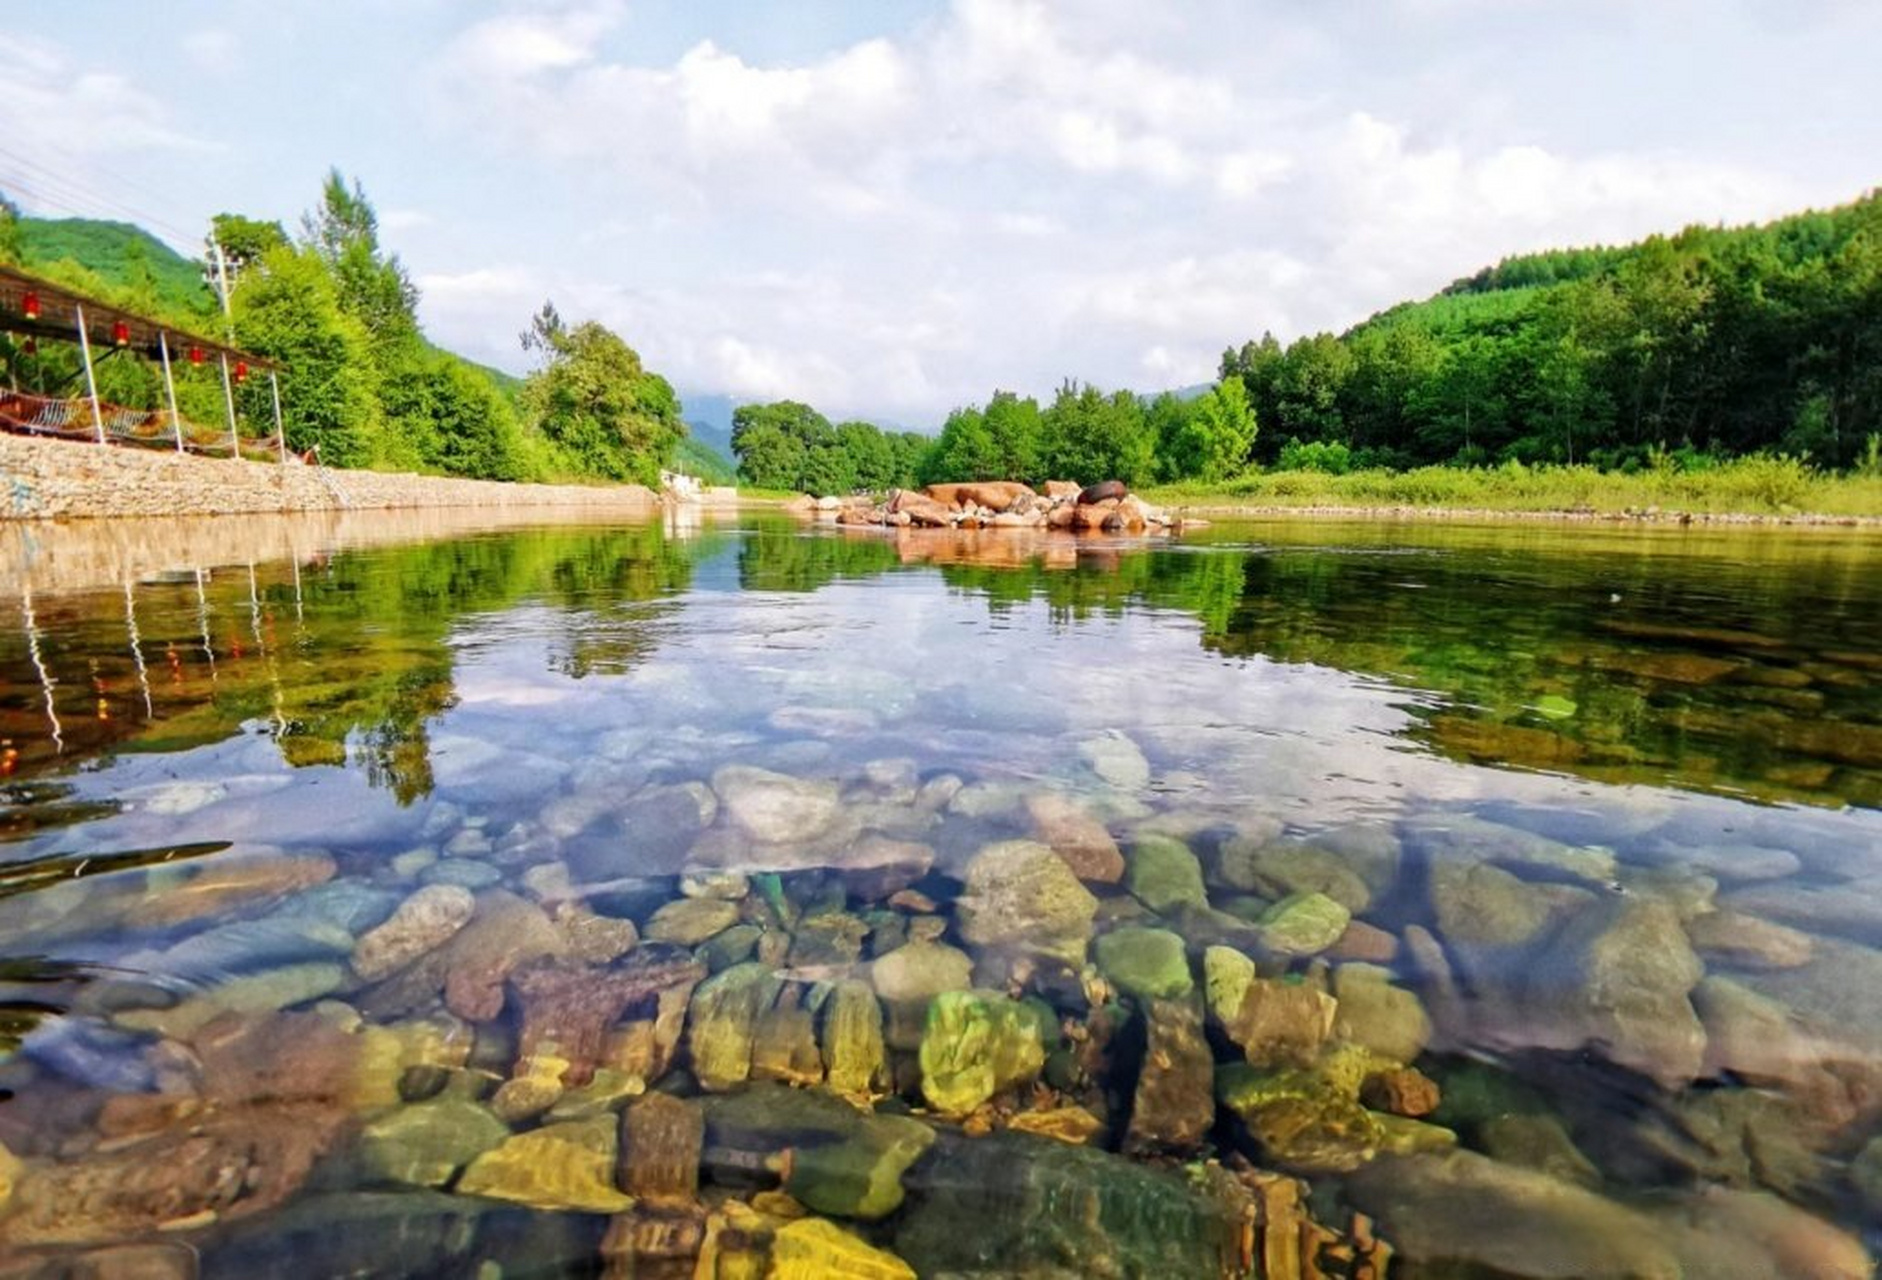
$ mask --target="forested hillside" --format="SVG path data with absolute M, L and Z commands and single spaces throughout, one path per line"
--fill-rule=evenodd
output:
M 1882 429 L 1882 192 L 1848 205 L 1742 229 L 1696 227 L 1629 246 L 1560 251 L 1509 259 L 1457 283 L 1427 301 L 1393 307 L 1341 336 L 1321 334 L 1282 347 L 1270 334 L 1225 353 L 1221 371 L 1245 384 L 1261 429 L 1256 461 L 1286 461 L 1288 441 L 1298 442 L 1291 459 L 1326 466 L 1551 461 L 1619 468 L 1644 464 L 1660 452 L 1723 457 L 1763 451 L 1784 452 L 1829 467 L 1848 467 L 1863 457 L 1869 435 Z
M 687 452 L 678 398 L 620 337 L 593 321 L 567 325 L 549 304 L 529 322 L 522 342 L 538 358 L 536 372 L 520 380 L 439 349 L 426 338 L 416 318 L 417 291 L 401 262 L 379 244 L 376 214 L 361 188 L 333 172 L 295 235 L 277 224 L 224 213 L 213 220 L 212 235 L 226 253 L 232 281 L 232 317 L 226 322 L 200 262 L 190 262 L 138 228 L 122 223 L 24 218 L 0 197 L 0 261 L 11 261 L 70 287 L 197 332 L 219 333 L 228 325 L 237 344 L 280 362 L 283 415 L 291 449 L 317 447 L 327 463 L 515 480 L 584 479 L 657 483 L 659 470 Z M 71 394 L 80 375 L 75 353 L 51 342 L 32 350 L 8 337 L 0 347 L 11 383 L 48 394 Z M 160 373 L 149 362 L 110 352 L 98 362 L 100 394 L 115 403 L 154 408 L 162 404 Z M 205 423 L 222 418 L 218 373 L 179 364 L 177 391 L 184 416 Z M 273 429 L 269 387 L 253 380 L 237 394 L 244 419 L 256 435 Z

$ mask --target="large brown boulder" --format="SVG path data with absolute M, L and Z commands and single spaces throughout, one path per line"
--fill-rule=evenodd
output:
M 935 484 L 927 486 L 924 491 L 927 496 L 946 505 L 963 508 L 977 506 L 996 513 L 1006 511 L 1022 498 L 1037 498 L 1035 491 L 1023 483 L 1012 481 L 984 481 Z
M 927 527 L 946 527 L 951 524 L 950 511 L 947 504 L 921 493 L 907 490 L 897 490 L 886 508 L 891 517 L 906 516 L 911 524 Z

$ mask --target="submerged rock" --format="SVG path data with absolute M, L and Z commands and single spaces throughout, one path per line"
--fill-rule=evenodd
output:
M 1364 912 L 1372 900 L 1372 889 L 1339 855 L 1303 842 L 1275 840 L 1258 840 L 1238 835 L 1223 842 L 1214 867 L 1216 880 L 1227 887 L 1277 900 L 1299 893 L 1315 892 L 1326 895 L 1353 913 Z
M 1499 1163 L 1477 1153 L 1459 1150 L 1448 1154 L 1383 1158 L 1348 1179 L 1348 1193 L 1359 1207 L 1378 1219 L 1381 1235 L 1392 1241 L 1405 1261 L 1420 1267 L 1473 1265 L 1498 1276 L 1568 1278 L 1583 1280 L 1675 1280 L 1685 1274 L 1659 1228 L 1647 1217 L 1587 1190 L 1536 1171 Z
M 618 1147 L 617 1122 L 612 1115 L 550 1125 L 510 1137 L 498 1147 L 476 1158 L 458 1181 L 456 1192 L 518 1202 L 542 1210 L 573 1210 L 592 1213 L 619 1213 L 633 1207 L 634 1199 L 618 1190 L 614 1183 Z
M 1048 848 L 1033 841 L 1010 841 L 987 846 L 966 866 L 964 887 L 956 907 L 961 936 L 976 946 L 1054 958 L 1075 966 L 1083 963 L 1098 903 L 1065 863 Z
M 1417 1058 L 1430 1042 L 1433 1030 L 1431 1021 L 1416 993 L 1393 985 L 1390 971 L 1372 964 L 1345 964 L 1334 970 L 1333 993 L 1339 1003 L 1333 1026 L 1334 1035 L 1367 1048 L 1383 1058 L 1407 1064 Z
M 1700 1075 L 1707 1037 L 1688 996 L 1705 972 L 1689 943 L 1675 908 L 1664 902 L 1628 898 L 1580 913 L 1527 971 L 1523 984 L 1530 1006 L 1548 1025 L 1541 1035 L 1556 1048 L 1593 1047 L 1612 1062 L 1638 1070 L 1669 1089 L 1678 1089 Z
M 766 1280 L 915 1280 L 916 1273 L 903 1260 L 886 1251 L 872 1246 L 824 1219 L 804 1218 L 782 1227 L 773 1238 Z
M 701 982 L 693 993 L 688 1021 L 687 1042 L 695 1076 L 707 1090 L 726 1090 L 742 1083 L 750 1077 L 754 1038 L 759 1017 L 776 999 L 783 983 L 768 966 L 754 962 L 736 965 Z
M 393 1110 L 364 1128 L 355 1155 L 362 1174 L 370 1181 L 380 1180 L 419 1186 L 443 1186 L 470 1161 L 506 1140 L 510 1129 L 487 1108 L 469 1099 L 447 1096 Z
M 1125 860 L 1108 828 L 1071 798 L 1047 792 L 1030 795 L 1025 803 L 1034 828 L 1034 836 L 1065 861 L 1080 880 L 1115 884 L 1125 873 Z
M 1205 1034 L 1200 999 L 1150 1000 L 1143 1010 L 1145 1041 L 1143 1061 L 1135 1087 L 1125 1142 L 1127 1151 L 1186 1153 L 1198 1147 L 1214 1122 L 1213 1059 Z
M 1114 730 L 1101 735 L 1083 740 L 1077 746 L 1077 753 L 1081 762 L 1105 784 L 1120 791 L 1131 792 L 1141 791 L 1149 785 L 1151 773 L 1149 764 L 1142 751 L 1130 737 Z
M 882 1010 L 874 992 L 867 982 L 849 980 L 838 983 L 823 1007 L 821 1049 L 828 1086 L 836 1093 L 856 1097 L 867 1097 L 886 1089 L 888 1082 Z
M 737 903 L 713 898 L 699 897 L 682 897 L 660 907 L 648 921 L 644 935 L 648 940 L 688 946 L 698 945 L 738 922 L 740 913 Z
M 71 1160 L 35 1165 L 17 1177 L 4 1226 L 5 1242 L 12 1246 L 113 1242 L 162 1230 L 179 1230 L 268 1213 L 297 1192 L 333 1141 L 345 1114 L 317 1102 L 276 1101 L 219 1109 L 194 1117 L 188 1127 L 171 1127 L 142 1140 L 118 1143 Z
M 1299 981 L 1254 978 L 1241 988 L 1241 998 L 1232 1010 L 1226 1007 L 1226 994 L 1221 1005 L 1211 1004 L 1224 1035 L 1243 1051 L 1248 1063 L 1259 1066 L 1303 1065 L 1316 1059 L 1322 1046 L 1331 1038 L 1337 1013 L 1337 1002 L 1323 991 Z
M 700 1104 L 655 1091 L 635 1100 L 621 1114 L 618 1183 L 625 1191 L 647 1204 L 688 1204 L 696 1198 L 705 1132 L 705 1113 Z
M 942 1114 L 961 1115 L 971 1112 L 1000 1092 L 1036 1077 L 1044 1066 L 1045 1056 L 1037 1012 L 994 991 L 947 992 L 933 997 L 919 1051 L 922 1094 L 929 1104 Z
M 711 784 L 732 823 L 752 840 L 770 844 L 789 844 L 814 839 L 830 828 L 838 815 L 839 791 L 836 782 L 805 779 L 746 765 L 726 765 L 714 773 Z
M 526 1057 L 552 1048 L 570 1062 L 566 1080 L 572 1086 L 586 1083 L 603 1057 L 605 1035 L 629 1007 L 654 1000 L 669 989 L 688 989 L 704 976 L 704 967 L 681 952 L 655 947 L 641 948 L 610 968 L 597 970 L 545 957 L 515 972 L 510 980 L 523 1006 L 519 1051 Z
M 434 884 L 423 887 L 402 902 L 389 919 L 360 938 L 352 954 L 353 971 L 367 981 L 375 981 L 441 945 L 469 921 L 475 909 L 475 899 L 470 891 L 458 885 Z
M 1386 1137 L 1379 1118 L 1359 1103 L 1358 1096 L 1369 1056 L 1358 1050 L 1340 1050 L 1310 1068 L 1291 1067 L 1267 1072 L 1239 1062 L 1218 1068 L 1215 1081 L 1216 1097 L 1223 1107 L 1234 1114 L 1265 1158 L 1306 1173 L 1351 1171 L 1374 1159 Z
M 1209 905 L 1200 862 L 1186 843 L 1170 836 L 1147 832 L 1136 839 L 1130 855 L 1126 882 L 1132 894 L 1154 912 L 1168 913 L 1182 907 L 1205 908 Z
M 931 999 L 944 991 L 966 991 L 971 985 L 973 962 L 965 952 L 937 941 L 917 939 L 878 958 L 871 966 L 871 979 L 888 1012 L 885 1040 L 891 1048 L 913 1050 L 919 1046 Z
M 1340 940 L 1351 919 L 1350 911 L 1332 898 L 1317 892 L 1292 894 L 1264 912 L 1256 922 L 1262 946 L 1280 956 L 1294 957 L 1312 955 L 1327 950 Z
M 911 1174 L 911 1202 L 898 1221 L 893 1246 L 923 1276 L 1009 1276 L 1216 1277 L 1248 1274 L 1244 1242 L 1254 1211 L 1244 1188 L 1219 1169 L 1198 1169 L 1194 1176 L 1148 1167 L 1102 1151 L 1008 1130 L 979 1139 L 942 1134 L 934 1157 Z
M 888 1216 L 904 1203 L 903 1175 L 934 1141 L 934 1131 L 916 1119 L 864 1112 L 825 1093 L 776 1085 L 757 1085 L 705 1102 L 707 1159 L 741 1171 L 773 1166 L 782 1170 L 784 1190 L 814 1212 L 870 1220 Z
M 1095 947 L 1097 967 L 1105 977 L 1121 990 L 1140 999 L 1165 999 L 1183 996 L 1193 989 L 1194 984 L 1183 938 L 1166 930 L 1127 926 L 1099 936 Z

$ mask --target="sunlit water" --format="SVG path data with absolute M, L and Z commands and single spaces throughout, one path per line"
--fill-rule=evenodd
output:
M 925 1274 L 1284 1274 L 1302 1249 L 1332 1275 L 1401 1275 L 1857 1275 L 1882 1205 L 1882 907 L 1882 544 L 1869 535 L 1224 523 L 1169 541 L 835 531 L 754 515 L 701 525 L 516 530 L 366 549 L 322 540 L 288 561 L 192 563 L 55 555 L 21 532 L 0 617 L 0 839 L 1 1237 L 22 1274 L 475 1274 L 836 1275 L 836 1254 Z M 1043 844 L 1067 882 L 1035 883 Z

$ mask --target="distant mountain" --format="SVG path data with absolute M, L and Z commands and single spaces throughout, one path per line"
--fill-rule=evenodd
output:
M 682 415 L 694 440 L 718 456 L 729 469 L 735 466 L 731 443 L 732 415 L 739 402 L 726 395 L 698 393 L 682 395 Z

